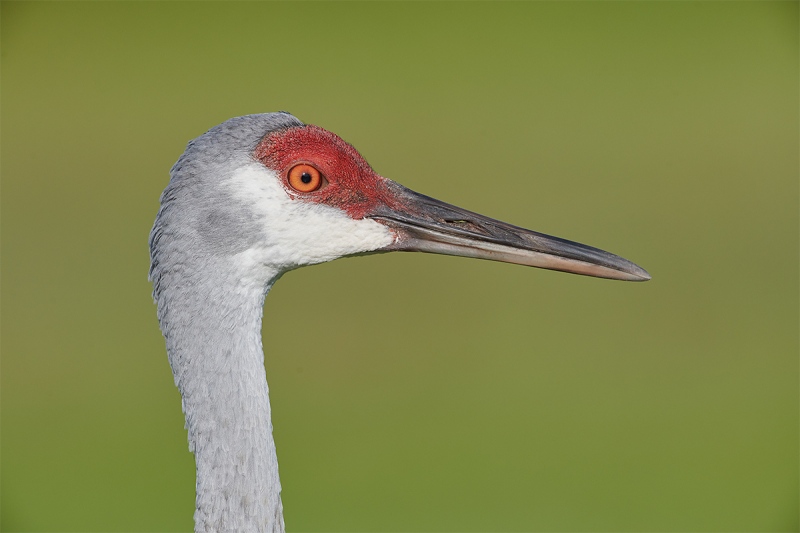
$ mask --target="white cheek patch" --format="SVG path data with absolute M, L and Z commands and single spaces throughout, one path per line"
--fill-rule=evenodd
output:
M 354 220 L 346 212 L 333 207 L 292 198 L 283 187 L 277 174 L 259 163 L 254 163 L 236 170 L 227 184 L 231 189 L 234 197 L 254 211 L 262 228 L 262 238 L 254 247 L 242 254 L 242 260 L 249 263 L 253 261 L 283 271 L 301 266 L 325 262 L 347 255 L 372 251 L 385 247 L 395 241 L 392 232 L 385 226 L 371 219 Z

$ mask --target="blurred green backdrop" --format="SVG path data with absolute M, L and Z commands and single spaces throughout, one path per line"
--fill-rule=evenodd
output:
M 169 169 L 190 139 L 231 116 L 282 109 L 338 133 L 361 150 L 377 171 L 419 191 L 510 222 L 608 249 L 645 266 L 655 278 L 647 284 L 625 284 L 486 262 L 418 254 L 393 254 L 345 260 L 289 273 L 266 299 L 264 334 L 287 527 L 296 531 L 798 531 L 798 2 L 498 3 L 2 3 L 2 530 L 6 531 L 189 531 L 193 524 L 194 468 L 146 277 L 148 234 Z M 298 315 L 317 316 L 317 335 L 296 335 Z

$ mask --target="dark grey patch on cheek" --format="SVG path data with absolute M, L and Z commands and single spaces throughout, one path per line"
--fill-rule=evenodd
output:
M 235 254 L 251 248 L 257 241 L 259 237 L 259 228 L 252 210 L 245 207 L 240 207 L 235 210 L 225 210 L 214 206 L 200 212 L 197 222 L 197 231 L 207 252 L 214 254 Z

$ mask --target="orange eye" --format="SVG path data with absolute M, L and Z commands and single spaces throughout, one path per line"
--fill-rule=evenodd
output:
M 298 164 L 291 168 L 288 175 L 288 181 L 291 187 L 300 192 L 306 193 L 318 190 L 323 184 L 324 178 L 318 170 L 312 166 L 307 164 Z

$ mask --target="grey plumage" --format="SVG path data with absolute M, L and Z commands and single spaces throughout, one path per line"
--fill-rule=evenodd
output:
M 231 209 L 229 192 L 218 186 L 239 167 L 252 161 L 252 155 L 258 142 L 268 133 L 285 128 L 303 126 L 302 122 L 287 112 L 256 114 L 229 119 L 188 143 L 185 151 L 170 170 L 170 180 L 160 199 L 161 205 L 150 238 L 151 265 L 150 278 L 154 283 L 154 297 L 158 302 L 163 258 L 169 256 L 159 245 L 164 234 L 168 234 L 170 245 L 186 244 L 186 248 L 194 254 L 202 253 L 221 255 L 241 251 L 253 237 L 247 226 L 253 220 L 247 213 Z
M 235 198 L 224 184 L 238 168 L 253 164 L 252 152 L 267 132 L 303 124 L 286 112 L 239 117 L 227 121 L 189 143 L 186 150 L 171 170 L 171 179 L 161 197 L 161 204 L 150 238 L 150 279 L 176 385 L 181 391 L 190 447 L 197 461 L 197 507 L 195 515 L 196 531 L 284 531 L 280 492 L 260 334 L 263 299 L 270 281 L 268 271 L 263 279 L 243 280 L 240 267 L 232 258 L 257 242 L 259 232 L 258 221 L 251 207 Z

